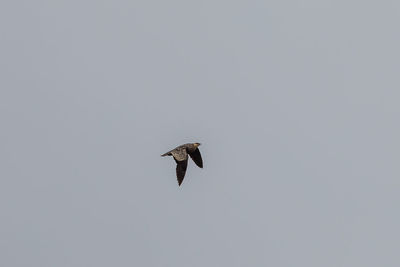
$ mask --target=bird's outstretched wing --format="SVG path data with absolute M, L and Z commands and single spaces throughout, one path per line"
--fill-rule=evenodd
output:
M 200 152 L 198 148 L 196 148 L 193 152 L 189 153 L 190 156 L 195 163 L 198 167 L 203 168 L 203 163 L 202 158 Z
M 179 161 L 175 160 L 177 164 L 176 169 L 176 173 L 179 187 L 183 181 L 186 172 L 187 166 L 187 164 L 188 160 L 186 159 L 187 160 Z

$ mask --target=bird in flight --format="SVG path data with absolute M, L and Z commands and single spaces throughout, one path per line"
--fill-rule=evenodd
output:
M 203 168 L 203 163 L 202 158 L 200 152 L 198 148 L 200 145 L 200 143 L 188 143 L 179 146 L 172 150 L 167 152 L 166 153 L 161 155 L 162 157 L 167 156 L 173 156 L 174 159 L 177 164 L 176 168 L 176 172 L 178 183 L 179 187 L 183 181 L 186 172 L 188 161 L 188 155 L 189 155 L 198 167 Z

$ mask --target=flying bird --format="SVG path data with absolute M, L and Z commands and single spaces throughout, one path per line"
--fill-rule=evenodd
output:
M 178 183 L 179 187 L 183 181 L 186 172 L 188 161 L 188 155 L 189 155 L 198 167 L 203 168 L 203 163 L 202 158 L 200 152 L 198 148 L 200 145 L 200 143 L 189 143 L 176 147 L 176 148 L 161 155 L 162 157 L 167 156 L 173 156 L 174 159 L 177 164 L 176 168 L 176 172 Z

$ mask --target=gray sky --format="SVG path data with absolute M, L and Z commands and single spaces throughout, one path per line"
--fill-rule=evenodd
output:
M 0 266 L 17 267 L 190 266 L 355 267 L 400 266 L 400 215 L 399 211 L 400 193 L 400 128 L 399 119 L 400 77 L 400 5 L 398 1 L 118 1 L 6 1 L 0 4 L 1 61 L 0 98 Z M 190 160 L 183 186 L 178 189 L 173 158 L 160 158 L 161 154 L 185 142 L 200 142 L 205 168 L 200 170 Z

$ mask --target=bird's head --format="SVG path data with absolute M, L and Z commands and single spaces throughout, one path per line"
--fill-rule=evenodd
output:
M 199 143 L 194 143 L 194 145 L 196 148 L 202 144 Z

